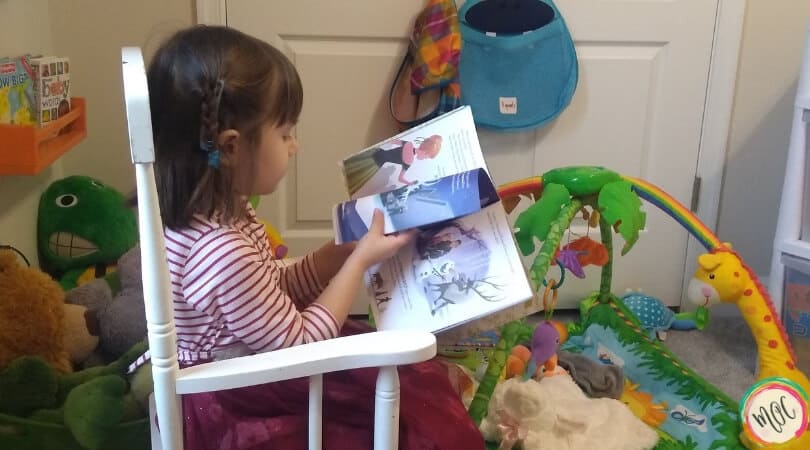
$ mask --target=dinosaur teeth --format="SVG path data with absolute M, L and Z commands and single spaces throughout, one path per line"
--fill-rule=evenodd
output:
M 51 252 L 61 257 L 72 258 L 79 258 L 97 252 L 98 248 L 95 244 L 75 234 L 64 232 L 55 232 L 49 238 L 49 247 Z

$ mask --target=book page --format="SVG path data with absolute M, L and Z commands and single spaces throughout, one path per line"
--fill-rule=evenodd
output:
M 375 209 L 382 211 L 385 219 L 384 233 L 386 234 L 424 226 L 471 214 L 499 200 L 495 186 L 484 169 L 475 169 L 433 180 L 409 185 L 381 194 L 364 197 L 337 205 L 334 215 L 335 236 L 338 244 L 361 239 L 369 230 Z
M 446 176 L 482 167 L 488 172 L 484 159 L 469 106 L 464 106 L 379 143 L 347 158 L 340 163 L 349 196 L 353 199 L 390 191 L 411 184 L 428 182 Z
M 373 298 L 371 303 L 375 321 L 379 329 L 420 329 L 432 332 L 438 332 L 524 302 L 533 296 L 501 202 L 491 205 L 474 214 L 433 226 L 418 235 L 413 245 L 403 250 L 395 257 L 371 269 L 367 274 L 367 285 Z

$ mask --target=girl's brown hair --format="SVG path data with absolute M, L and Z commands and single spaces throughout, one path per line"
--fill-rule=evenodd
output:
M 235 191 L 233 165 L 209 163 L 208 140 L 215 143 L 220 130 L 236 129 L 252 150 L 257 147 L 262 126 L 268 123 L 279 125 L 296 122 L 301 111 L 303 96 L 301 81 L 294 66 L 282 53 L 267 43 L 231 28 L 215 26 L 196 26 L 176 33 L 159 48 L 149 66 L 147 74 L 156 156 L 155 171 L 161 214 L 164 226 L 175 229 L 187 227 L 194 213 L 212 217 L 216 211 L 220 221 L 232 221 L 244 213 L 243 196 Z

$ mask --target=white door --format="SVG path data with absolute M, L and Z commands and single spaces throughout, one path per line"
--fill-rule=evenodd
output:
M 497 184 L 539 174 L 556 167 L 579 164 L 602 165 L 655 183 L 684 204 L 689 205 L 696 168 L 718 0 L 614 0 L 562 0 L 557 3 L 576 42 L 580 68 L 579 86 L 570 107 L 552 124 L 536 131 L 505 134 L 483 131 L 479 135 L 490 168 Z M 413 18 L 424 4 L 424 0 L 281 1 L 227 0 L 227 24 L 281 47 L 293 59 L 303 80 L 305 104 L 297 132 L 301 149 L 281 190 L 259 206 L 260 215 L 275 224 L 284 235 L 294 256 L 332 237 L 330 221 L 331 205 L 346 198 L 336 161 L 398 131 L 387 109 L 388 90 L 404 53 Z M 687 234 L 677 223 L 647 204 L 647 230 L 628 256 L 617 256 L 614 268 L 614 292 L 620 294 L 627 288 L 641 288 L 672 305 L 679 305 L 686 260 Z M 585 280 L 568 279 L 560 292 L 559 307 L 575 307 L 582 296 L 599 286 L 599 272 L 591 267 Z M 582 221 L 572 230 L 583 235 Z M 621 238 L 616 235 L 614 248 L 621 248 Z M 559 277 L 555 267 L 548 276 Z M 354 312 L 365 312 L 361 305 Z

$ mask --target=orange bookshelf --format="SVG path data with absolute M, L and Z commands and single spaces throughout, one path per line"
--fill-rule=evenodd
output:
M 69 113 L 44 127 L 0 124 L 0 175 L 36 175 L 84 139 L 87 135 L 86 118 L 86 106 L 85 99 L 80 97 L 72 97 L 71 102 L 71 109 Z

